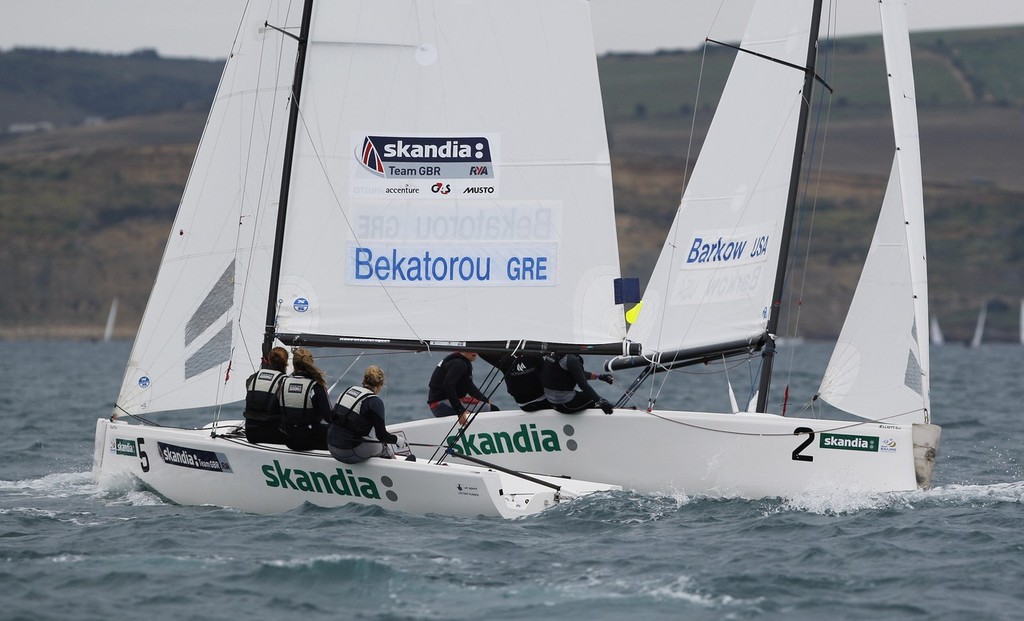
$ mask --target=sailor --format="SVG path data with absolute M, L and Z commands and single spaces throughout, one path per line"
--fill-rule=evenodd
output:
M 349 464 L 359 463 L 371 457 L 394 458 L 394 453 L 390 446 L 399 440 L 398 436 L 388 432 L 385 426 L 385 409 L 383 401 L 379 395 L 384 386 L 384 373 L 377 365 L 370 365 L 365 369 L 362 384 L 358 386 L 352 386 L 341 394 L 331 416 L 327 434 L 328 450 L 337 460 Z M 370 430 L 374 432 L 375 438 L 369 438 Z
M 568 354 L 549 353 L 544 356 L 541 378 L 547 400 L 552 403 L 557 411 L 564 413 L 576 413 L 586 409 L 596 407 L 608 414 L 613 413 L 613 406 L 606 400 L 598 395 L 589 384 L 588 379 L 598 379 L 610 384 L 614 381 L 610 374 L 598 374 L 585 371 L 581 355 L 572 353 Z
M 323 373 L 315 364 L 312 353 L 304 348 L 293 349 L 293 372 L 282 381 L 278 390 L 278 398 L 282 413 L 282 430 L 286 436 L 286 443 L 289 448 L 301 451 L 327 448 L 326 438 L 327 420 L 331 413 L 330 402 Z
M 246 393 L 244 417 L 246 438 L 251 443 L 285 444 L 287 438 L 280 429 L 281 415 L 277 394 L 279 386 L 284 380 L 288 362 L 288 351 L 282 347 L 274 347 L 263 360 L 261 369 L 246 379 Z
M 468 352 L 456 351 L 444 358 L 434 370 L 428 384 L 428 406 L 434 417 L 458 416 L 459 423 L 464 426 L 468 424 L 468 407 L 484 404 L 483 410 L 493 411 L 498 409 L 475 384 L 472 377 L 472 362 L 478 358 L 477 352 Z
M 540 353 L 520 352 L 500 354 L 481 354 L 482 358 L 502 372 L 506 391 L 515 401 L 521 410 L 529 412 L 550 409 L 554 407 L 546 398 L 540 375 L 544 359 Z

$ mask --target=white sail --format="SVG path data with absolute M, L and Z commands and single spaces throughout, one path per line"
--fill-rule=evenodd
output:
M 282 144 L 287 124 L 287 104 L 295 56 L 295 42 L 263 25 L 296 23 L 302 7 L 293 7 L 291 16 L 275 2 L 250 2 L 227 62 L 135 342 L 114 414 L 133 414 L 204 406 L 240 400 L 244 394 L 244 379 L 258 363 L 267 303 L 267 283 L 274 232 L 273 212 L 278 199 Z
M 427 342 L 524 339 L 565 343 L 620 343 L 626 333 L 621 309 L 613 304 L 613 281 L 619 274 L 609 159 L 588 2 L 417 0 L 316 3 L 300 103 L 301 117 L 281 273 L 279 332 Z
M 975 348 L 979 347 L 983 341 L 983 337 L 987 320 L 987 309 L 988 303 L 986 299 L 982 304 L 980 308 L 975 327 L 970 343 L 970 347 Z
M 938 321 L 937 317 L 933 315 L 931 318 L 930 331 L 930 341 L 932 345 L 941 345 L 945 344 L 944 336 Z
M 646 353 L 699 347 L 756 338 L 764 333 L 768 320 L 792 168 L 804 77 L 804 71 L 742 52 L 736 58 L 712 124 L 653 273 L 644 293 L 642 312 L 629 331 L 629 339 L 642 343 Z M 811 17 L 811 0 L 789 0 L 757 3 L 742 42 L 742 48 L 801 67 L 805 64 Z
M 882 0 L 880 5 L 896 150 L 889 182 L 871 247 L 848 315 L 821 384 L 819 394 L 828 403 L 860 417 L 899 423 L 929 422 L 929 382 L 930 378 L 926 262 L 924 239 L 923 197 L 916 104 L 905 0 Z
M 116 297 L 112 300 L 104 330 L 103 341 L 108 343 L 112 337 L 118 310 L 118 300 Z

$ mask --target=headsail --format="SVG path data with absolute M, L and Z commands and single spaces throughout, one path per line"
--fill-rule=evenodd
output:
M 798 132 L 805 64 L 812 20 L 812 0 L 789 0 L 757 3 L 740 47 L 764 56 L 738 54 L 669 235 L 644 294 L 643 310 L 629 331 L 629 338 L 644 345 L 645 355 L 683 350 L 722 350 L 758 341 L 764 335 L 768 322 Z
M 267 296 L 267 281 L 274 230 L 273 210 L 280 177 L 280 162 L 294 58 L 294 44 L 281 34 L 264 28 L 264 23 L 285 24 L 298 19 L 298 8 L 288 12 L 287 2 L 250 2 L 221 80 L 127 367 L 115 413 L 140 413 L 197 407 L 240 400 L 244 395 L 244 379 L 258 363 Z M 229 364 L 234 374 L 226 381 Z
M 609 159 L 588 2 L 401 0 L 386 3 L 360 0 L 315 5 L 300 107 L 300 123 L 281 273 L 279 332 L 288 335 L 326 335 L 326 339 L 377 342 L 396 340 L 425 343 L 528 339 L 574 344 L 621 343 L 625 330 L 621 309 L 613 303 L 613 281 L 619 274 Z
M 930 384 L 928 296 L 922 184 L 916 101 L 905 0 L 882 0 L 880 5 L 896 150 L 889 182 L 875 234 L 849 313 L 822 382 L 819 394 L 828 403 L 860 417 L 899 423 L 929 422 Z

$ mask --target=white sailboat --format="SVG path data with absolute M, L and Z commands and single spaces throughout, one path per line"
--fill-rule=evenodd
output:
M 118 299 L 115 297 L 112 301 L 108 314 L 105 326 L 103 337 L 103 342 L 109 342 L 112 338 L 118 310 Z
M 930 333 L 930 341 L 932 345 L 941 345 L 945 344 L 945 339 L 938 321 L 937 317 L 933 315 L 931 318 Z
M 112 420 L 98 419 L 93 472 L 100 485 L 131 475 L 178 504 L 218 504 L 266 514 L 303 505 L 368 504 L 415 513 L 514 517 L 535 513 L 562 500 L 619 486 L 512 472 L 479 464 L 374 459 L 349 467 L 322 451 L 298 452 L 246 443 L 235 422 L 215 422 L 199 430 L 149 424 L 157 413 L 213 407 L 239 402 L 263 352 L 276 344 L 420 350 L 501 349 L 528 338 L 527 347 L 622 353 L 626 325 L 613 299 L 613 281 L 619 274 L 608 149 L 588 4 L 585 0 L 424 0 L 317 2 L 249 1 L 222 78 L 126 371 Z M 505 438 L 511 444 L 554 445 L 543 431 Z
M 987 318 L 987 313 L 988 301 L 986 300 L 981 305 L 972 337 L 969 344 L 970 348 L 977 348 L 981 346 L 983 339 Z
M 616 409 L 611 416 L 593 410 L 576 415 L 500 412 L 479 414 L 465 435 L 450 439 L 462 450 L 511 467 L 613 482 L 638 491 L 752 498 L 835 491 L 868 492 L 911 490 L 929 486 L 941 428 L 930 424 L 927 278 L 918 128 L 905 0 L 880 0 L 880 9 L 895 139 L 894 161 L 876 232 L 849 315 L 820 387 L 820 398 L 855 417 L 851 420 L 784 417 L 768 409 L 780 301 L 811 89 L 814 83 L 820 0 L 764 0 L 757 2 L 714 119 L 663 250 L 643 297 L 643 309 L 628 336 L 643 345 L 643 356 L 623 356 L 609 362 L 608 369 L 644 368 L 642 377 L 691 365 L 763 357 L 760 381 L 751 391 L 750 409 L 738 413 Z M 494 450 L 493 438 L 528 425 L 558 436 L 558 450 Z M 411 441 L 433 438 L 444 429 L 437 421 L 417 421 L 401 425 Z

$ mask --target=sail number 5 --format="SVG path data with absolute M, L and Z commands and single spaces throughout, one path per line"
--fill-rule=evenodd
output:
M 148 456 L 142 448 L 145 440 L 140 436 L 137 441 L 141 468 L 143 472 L 149 472 L 150 466 Z
M 805 461 L 809 462 L 813 461 L 813 456 L 800 454 L 801 452 L 812 443 L 815 437 L 815 433 L 813 429 L 806 427 L 797 427 L 793 433 L 794 435 L 807 434 L 807 438 L 792 452 L 792 459 L 795 461 Z

